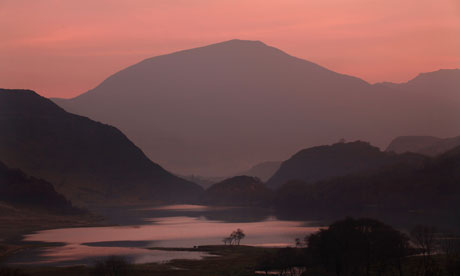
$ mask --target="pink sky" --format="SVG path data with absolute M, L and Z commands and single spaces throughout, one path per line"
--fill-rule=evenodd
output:
M 236 38 L 262 41 L 296 56 L 315 62 L 335 71 L 360 77 L 369 82 L 388 81 L 401 82 L 409 80 L 421 72 L 433 71 L 442 68 L 460 68 L 460 0 L 219 0 L 0 0 L 0 88 L 30 88 L 47 97 L 72 97 L 91 89 L 112 73 L 148 57 Z

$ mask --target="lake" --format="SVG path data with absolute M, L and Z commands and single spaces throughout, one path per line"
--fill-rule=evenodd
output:
M 209 245 L 222 244 L 222 239 L 238 228 L 242 229 L 246 235 L 240 244 L 256 246 L 276 247 L 293 246 L 295 238 L 301 238 L 310 233 L 318 231 L 318 223 L 280 220 L 271 215 L 269 211 L 262 209 L 213 207 L 193 205 L 171 205 L 158 207 L 121 209 L 106 208 L 98 211 L 119 225 L 115 226 L 68 228 L 41 231 L 24 236 L 24 241 L 33 242 L 59 243 L 63 245 L 51 247 L 27 250 L 15 255 L 7 261 L 11 265 L 63 265 L 92 264 L 95 260 L 112 255 L 118 255 L 127 258 L 134 263 L 167 262 L 173 259 L 200 259 L 209 255 L 205 252 L 153 250 L 147 249 L 154 247 L 191 247 L 201 245 Z

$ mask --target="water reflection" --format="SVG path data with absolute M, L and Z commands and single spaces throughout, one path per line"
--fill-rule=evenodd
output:
M 25 236 L 25 241 L 60 242 L 78 244 L 101 242 L 126 241 L 149 241 L 148 246 L 163 247 L 190 247 L 198 245 L 220 244 L 223 237 L 225 237 L 235 229 L 240 228 L 246 232 L 247 236 L 243 243 L 254 245 L 270 243 L 274 243 L 286 245 L 291 245 L 294 239 L 316 230 L 319 228 L 304 226 L 303 222 L 291 221 L 280 221 L 272 217 L 264 221 L 256 222 L 240 222 L 230 223 L 218 221 L 212 221 L 202 217 L 197 218 L 193 217 L 178 216 L 176 217 L 169 217 L 153 218 L 147 219 L 152 223 L 143 225 L 133 226 L 92 227 L 82 228 L 69 228 L 41 231 L 37 233 Z
M 120 255 L 131 258 L 134 263 L 160 262 L 175 259 L 195 259 L 203 257 L 204 253 L 196 252 L 150 250 L 149 247 L 190 247 L 202 245 L 222 244 L 221 240 L 237 228 L 242 228 L 247 235 L 242 244 L 261 246 L 284 246 L 293 245 L 294 239 L 318 230 L 317 226 L 310 226 L 304 222 L 294 221 L 282 221 L 270 216 L 266 210 L 256 209 L 251 211 L 243 208 L 212 208 L 204 206 L 198 206 L 177 205 L 151 208 L 138 208 L 134 211 L 142 213 L 141 224 L 125 226 L 95 227 L 69 228 L 42 231 L 23 237 L 27 241 L 54 242 L 63 242 L 67 245 L 38 250 L 32 254 L 16 256 L 16 260 L 10 260 L 10 263 L 49 264 L 66 264 L 87 263 L 103 256 L 114 255 Z
M 130 262 L 136 264 L 158 262 L 166 262 L 175 259 L 200 259 L 210 254 L 199 252 L 177 251 L 150 250 L 145 248 L 127 247 L 93 247 L 81 244 L 75 244 L 71 243 L 63 246 L 37 249 L 32 249 L 13 256 L 8 260 L 7 264 L 12 265 L 47 265 L 58 266 L 81 265 L 92 265 L 96 260 L 101 259 L 106 256 L 122 256 Z
M 164 206 L 147 207 L 143 206 L 128 209 L 124 208 L 114 208 L 108 207 L 91 209 L 95 213 L 100 214 L 109 219 L 109 221 L 115 224 L 128 225 L 143 224 L 145 218 L 155 218 L 177 216 L 183 216 L 199 218 L 203 216 L 210 220 L 218 220 L 224 222 L 253 222 L 266 220 L 271 214 L 271 210 L 263 208 L 245 207 L 206 206 L 200 205 L 168 205 Z

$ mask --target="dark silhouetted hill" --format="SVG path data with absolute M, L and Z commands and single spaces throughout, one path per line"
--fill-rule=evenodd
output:
M 460 132 L 460 102 L 457 82 L 460 76 L 456 70 L 445 70 L 421 75 L 408 84 L 380 85 L 371 85 L 358 78 L 337 73 L 311 62 L 294 57 L 258 41 L 231 40 L 225 42 L 150 58 L 117 72 L 89 91 L 73 99 L 54 99 L 58 104 L 70 112 L 82 115 L 118 127 L 150 157 L 175 173 L 182 175 L 200 175 L 204 176 L 235 175 L 262 160 L 283 160 L 298 149 L 323 144 L 330 144 L 341 138 L 349 140 L 363 139 L 379 146 L 387 145 L 394 137 L 404 133 L 422 134 L 429 133 L 448 137 Z
M 261 206 L 268 205 L 273 195 L 272 191 L 266 187 L 262 181 L 256 177 L 244 176 L 236 176 L 215 184 L 208 188 L 204 193 L 202 201 L 204 204 L 215 205 L 238 206 Z
M 342 176 L 354 173 L 374 170 L 393 163 L 403 161 L 402 159 L 407 158 L 409 162 L 414 157 L 414 161 L 418 160 L 422 157 L 408 155 L 406 156 L 400 156 L 383 152 L 366 142 L 357 141 L 349 143 L 338 143 L 328 146 L 321 146 L 305 149 L 300 151 L 287 160 L 282 163 L 279 170 L 267 181 L 267 186 L 273 188 L 277 188 L 291 180 L 298 180 L 310 183 L 335 177 Z
M 439 155 L 459 146 L 460 146 L 460 136 L 456 137 L 448 138 L 441 138 L 429 136 L 402 136 L 394 139 L 387 148 L 386 151 L 390 152 L 401 153 L 410 152 L 417 153 L 429 156 L 434 156 Z
M 7 166 L 20 169 L 29 174 L 52 182 L 58 192 L 62 193 L 75 202 L 98 203 L 123 203 L 144 201 L 153 202 L 187 201 L 196 198 L 203 190 L 197 185 L 176 177 L 148 159 L 126 136 L 114 127 L 94 121 L 84 117 L 68 113 L 49 100 L 29 90 L 10 90 L 0 89 L 0 156 Z
M 15 207 L 24 208 L 35 210 L 40 210 L 54 213 L 65 214 L 76 214 L 83 213 L 85 212 L 72 206 L 71 202 L 67 200 L 64 196 L 56 192 L 52 184 L 44 180 L 28 176 L 21 171 L 16 169 L 11 169 L 0 162 L 0 202 L 9 204 Z
M 460 146 L 452 150 L 434 158 L 426 157 L 422 162 L 398 163 L 371 173 L 359 173 L 313 183 L 308 183 L 300 181 L 292 181 L 282 186 L 276 193 L 276 208 L 286 213 L 300 213 L 317 216 L 330 215 L 338 217 L 346 215 L 373 215 L 391 214 L 391 219 L 412 216 L 420 216 L 427 221 L 434 219 L 455 224 L 458 217 L 458 211 L 460 207 Z

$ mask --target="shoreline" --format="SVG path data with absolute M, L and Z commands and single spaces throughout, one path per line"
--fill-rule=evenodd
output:
M 81 215 L 58 215 L 27 211 L 18 216 L 10 215 L 6 215 L 0 216 L 1 227 L 0 228 L 0 264 L 7 258 L 13 254 L 15 254 L 22 250 L 26 250 L 30 248 L 34 248 L 56 246 L 63 245 L 63 243 L 53 243 L 29 241 L 25 241 L 24 237 L 29 234 L 40 231 L 62 228 L 87 227 L 109 226 L 105 218 L 90 213 Z
M 274 253 L 281 248 L 266 248 L 243 245 L 205 245 L 201 246 L 180 248 L 174 247 L 152 247 L 147 249 L 154 250 L 203 252 L 209 254 L 200 259 L 175 259 L 165 262 L 138 264 L 129 265 L 130 275 L 160 275 L 165 276 L 172 275 L 195 276 L 204 276 L 227 275 L 232 272 L 244 272 L 248 275 L 256 270 L 258 264 L 261 257 L 268 253 Z M 78 265 L 61 267 L 57 266 L 34 266 L 20 267 L 20 271 L 26 275 L 37 276 L 48 275 L 52 276 L 57 275 L 75 276 L 92 275 L 94 268 L 93 266 Z

